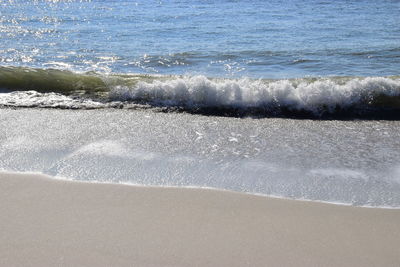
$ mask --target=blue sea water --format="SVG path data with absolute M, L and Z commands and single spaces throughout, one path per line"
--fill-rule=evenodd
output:
M 193 0 L 148 1 L 0 0 L 0 171 L 36 171 L 72 179 L 147 185 L 211 187 L 274 196 L 378 207 L 400 208 L 400 71 L 400 2 L 387 0 L 290 0 L 286 1 L 236 0 L 205 1 Z
M 400 2 L 391 0 L 376 1 L 372 0 L 290 0 L 286 1 L 236 0 L 207 1 L 191 0 L 150 1 L 111 0 L 107 1 L 47 1 L 1 0 L 0 5 L 0 65 L 64 69 L 76 71 L 94 71 L 104 73 L 133 73 L 203 75 L 217 77 L 290 78 L 329 76 L 386 76 L 399 75 L 400 63 Z

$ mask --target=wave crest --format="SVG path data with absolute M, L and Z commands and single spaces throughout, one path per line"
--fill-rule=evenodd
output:
M 106 108 L 123 107 L 127 108 L 143 106 L 161 107 L 168 110 L 181 110 L 212 115 L 241 116 L 270 116 L 324 118 L 367 118 L 400 119 L 400 77 L 396 76 L 388 77 L 332 77 L 287 79 L 279 80 L 240 78 L 242 79 L 212 78 L 201 76 L 170 76 L 135 74 L 116 74 L 80 73 L 51 69 L 36 69 L 16 67 L 0 67 L 0 89 L 5 89 L 0 95 L 0 106 L 27 107 L 74 108 Z
M 212 79 L 202 76 L 195 76 L 191 77 L 183 77 L 166 80 L 155 80 L 151 82 L 139 81 L 134 87 L 124 86 L 117 86 L 112 89 L 111 96 L 114 100 L 133 101 L 142 102 L 159 106 L 175 106 L 187 108 L 205 108 L 262 109 L 266 111 L 276 111 L 280 109 L 309 112 L 317 116 L 329 113 L 334 113 L 340 110 L 352 109 L 391 108 L 400 108 L 400 80 L 382 77 L 352 78 L 335 78 L 309 79 L 277 80 L 273 81 L 244 79 Z

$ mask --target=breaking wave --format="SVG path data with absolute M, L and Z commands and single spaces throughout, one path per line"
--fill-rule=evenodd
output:
M 171 110 L 181 110 L 212 115 L 243 116 L 249 115 L 260 116 L 304 117 L 321 118 L 377 118 L 400 119 L 400 77 L 396 76 L 388 77 L 332 77 L 285 79 L 279 80 L 239 78 L 241 79 L 213 78 L 202 76 L 165 76 L 134 74 L 115 74 L 81 73 L 50 69 L 35 69 L 15 67 L 0 67 L 0 86 L 3 90 L 0 96 L 0 106 L 29 107 L 71 108 L 94 108 L 131 107 L 137 105 L 156 107 Z

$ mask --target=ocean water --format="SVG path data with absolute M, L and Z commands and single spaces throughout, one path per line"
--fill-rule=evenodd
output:
M 400 1 L 323 1 L 319 0 L 259 1 L 234 0 L 210 1 L 183 0 L 179 1 L 48 1 L 0 0 L 0 171 L 36 171 L 73 179 L 122 183 L 211 187 L 284 197 L 358 205 L 400 207 L 400 130 Z
M 216 77 L 296 78 L 307 76 L 385 76 L 398 75 L 400 50 L 399 46 L 400 28 L 398 16 L 400 9 L 400 2 L 391 0 L 377 1 L 370 0 L 352 1 L 291 0 L 287 1 L 230 0 L 212 1 L 179 0 L 175 1 L 46 1 L 2 0 L 0 4 L 0 25 L 1 42 L 0 49 L 2 65 L 65 69 L 76 71 L 87 71 L 127 73 L 206 75 Z

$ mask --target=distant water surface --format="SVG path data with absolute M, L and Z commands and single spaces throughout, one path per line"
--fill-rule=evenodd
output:
M 111 1 L 37 1 L 0 1 L 0 65 L 66 69 L 77 71 L 132 73 L 201 75 L 223 77 L 288 78 L 310 76 L 385 76 L 398 75 L 400 67 L 400 1 L 378 0 L 351 1 L 345 0 L 332 1 L 310 0 L 269 1 L 245 0 L 198 1 L 193 0 L 157 1 L 129 1 L 125 0 Z

